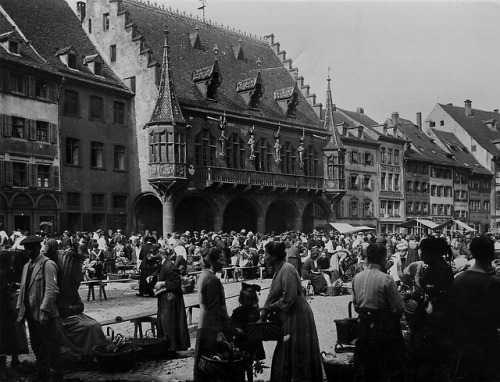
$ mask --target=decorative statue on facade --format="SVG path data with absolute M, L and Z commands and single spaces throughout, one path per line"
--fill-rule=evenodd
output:
M 299 137 L 299 145 L 298 149 L 299 161 L 299 167 L 302 169 L 304 165 L 304 150 L 305 152 L 304 144 L 305 136 L 305 132 L 304 128 L 302 133 L 303 133 L 301 137 Z
M 219 136 L 220 146 L 220 150 L 219 154 L 218 154 L 221 159 L 225 159 L 225 154 L 226 142 L 229 138 L 224 134 L 226 134 L 227 122 L 225 114 L 223 115 L 225 116 L 221 116 L 217 119 L 209 116 L 207 118 L 211 120 L 217 121 L 219 129 L 221 133 L 220 138 Z
M 248 144 L 250 148 L 250 153 L 249 160 L 252 161 L 255 159 L 255 126 L 253 125 L 249 130 L 249 137 Z
M 278 130 L 274 135 L 275 138 L 274 151 L 275 160 L 276 164 L 280 164 L 282 160 L 281 157 L 281 150 L 282 146 L 280 143 L 280 136 L 281 136 L 280 132 L 281 126 L 279 126 Z

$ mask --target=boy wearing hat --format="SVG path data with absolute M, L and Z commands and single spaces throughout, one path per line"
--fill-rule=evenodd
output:
M 42 236 L 31 235 L 22 240 L 20 244 L 24 246 L 30 260 L 24 267 L 22 275 L 17 304 L 18 316 L 17 320 L 20 322 L 26 320 L 29 328 L 31 345 L 37 360 L 37 370 L 39 379 L 44 380 L 55 375 L 55 363 L 59 355 L 59 351 L 56 339 L 56 325 L 55 320 L 58 315 L 56 301 L 59 291 L 57 284 L 57 265 L 41 253 Z

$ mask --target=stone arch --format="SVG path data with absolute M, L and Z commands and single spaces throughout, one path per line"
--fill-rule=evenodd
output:
M 190 232 L 203 230 L 210 231 L 214 231 L 215 213 L 215 209 L 212 202 L 201 194 L 192 194 L 186 196 L 180 200 L 175 209 L 175 218 L 174 223 L 175 231 L 179 232 L 190 231 Z
M 238 232 L 244 229 L 248 232 L 249 231 L 257 232 L 258 217 L 262 214 L 259 208 L 251 199 L 241 197 L 236 197 L 226 204 L 223 216 L 223 232 L 229 232 L 233 230 Z
M 42 195 L 37 198 L 36 203 L 37 208 L 54 210 L 58 209 L 58 202 L 56 198 L 52 195 Z
M 2 211 L 6 212 L 9 207 L 9 201 L 7 197 L 2 193 L 0 193 L 0 211 Z
M 162 203 L 156 194 L 152 193 L 144 193 L 138 196 L 137 196 L 133 204 L 133 214 L 135 231 L 141 233 L 148 229 L 151 232 L 156 231 L 162 233 Z
M 12 196 L 11 201 L 11 206 L 16 209 L 31 209 L 33 208 L 35 204 L 33 199 L 30 195 L 22 193 L 17 193 Z
M 274 232 L 277 234 L 292 230 L 296 230 L 296 219 L 299 214 L 296 205 L 292 202 L 288 200 L 283 199 L 279 199 L 271 203 L 268 208 L 266 214 L 266 219 L 265 230 L 267 233 Z
M 328 222 L 329 214 L 329 207 L 324 201 L 320 200 L 314 200 L 306 205 L 302 214 L 302 231 L 307 233 L 312 231 L 317 226 Z

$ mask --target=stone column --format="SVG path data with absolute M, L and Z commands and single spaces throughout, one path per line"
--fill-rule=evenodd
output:
M 163 201 L 162 205 L 162 209 L 163 217 L 162 215 L 163 227 L 163 234 L 161 235 L 165 235 L 168 232 L 173 232 L 175 227 L 175 217 L 172 198 L 167 198 Z

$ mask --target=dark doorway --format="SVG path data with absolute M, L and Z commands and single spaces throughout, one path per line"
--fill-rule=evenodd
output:
M 14 228 L 17 230 L 25 231 L 29 231 L 31 235 L 35 233 L 31 231 L 31 217 L 27 215 L 17 215 L 19 216 L 14 216 Z
M 293 206 L 291 203 L 284 201 L 279 201 L 272 203 L 267 212 L 266 217 L 266 232 L 268 233 L 275 232 L 273 233 L 278 234 L 289 231 L 295 230 L 295 220 L 296 214 Z
M 257 230 L 257 213 L 252 203 L 244 199 L 235 199 L 226 207 L 223 218 L 223 232 L 229 232 L 233 230 L 239 232 L 244 228 L 247 232 L 252 230 L 255 234 Z
M 135 211 L 136 221 L 136 228 L 137 232 L 142 234 L 145 230 L 149 230 L 151 232 L 156 231 L 161 234 L 163 230 L 162 217 L 162 204 L 159 199 L 155 196 L 151 195 L 145 195 L 139 199 L 136 205 Z
M 197 230 L 198 231 L 204 230 L 209 231 L 213 231 L 214 227 L 214 216 L 209 204 L 205 199 L 199 197 L 193 196 L 185 199 L 177 206 L 175 213 L 175 230 L 178 232 L 193 231 Z
M 315 227 L 319 225 L 324 224 L 328 222 L 328 213 L 322 204 L 314 202 L 307 205 L 303 213 L 302 218 L 302 231 L 307 233 L 312 232 Z

